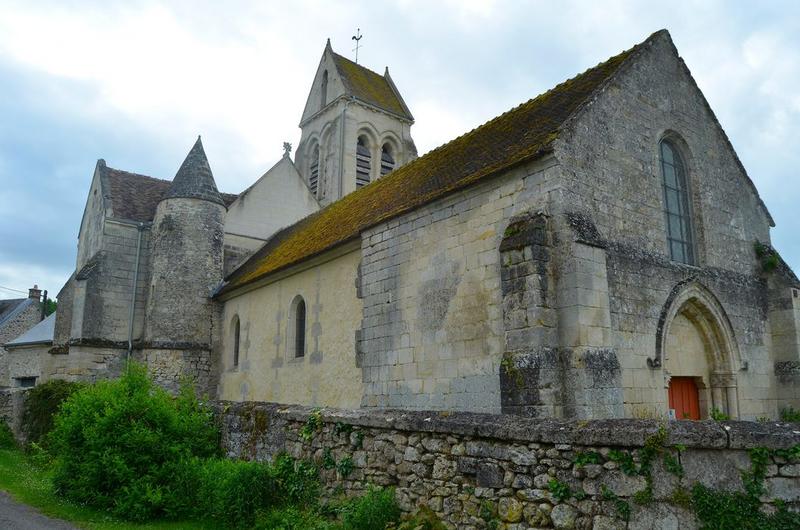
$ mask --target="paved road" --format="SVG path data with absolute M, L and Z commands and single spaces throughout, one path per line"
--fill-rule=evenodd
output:
M 50 518 L 41 514 L 30 507 L 19 503 L 10 498 L 7 493 L 0 491 L 0 529 L 5 530 L 77 530 L 77 528 L 61 520 Z

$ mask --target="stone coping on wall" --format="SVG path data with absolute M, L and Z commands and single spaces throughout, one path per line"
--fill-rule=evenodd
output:
M 283 418 L 288 421 L 305 421 L 313 413 L 317 413 L 321 421 L 328 423 L 346 423 L 354 426 L 477 437 L 507 441 L 598 446 L 640 447 L 664 425 L 668 431 L 667 445 L 680 445 L 690 448 L 721 449 L 746 449 L 756 447 L 772 449 L 787 449 L 800 443 L 800 425 L 773 421 L 765 422 L 737 421 L 665 421 L 642 419 L 568 420 L 536 419 L 510 415 L 443 411 L 415 411 L 391 409 L 351 409 L 319 408 L 263 402 L 246 402 L 216 401 L 213 408 L 228 414 L 239 415 L 237 409 L 252 411 L 259 409 L 277 418 Z

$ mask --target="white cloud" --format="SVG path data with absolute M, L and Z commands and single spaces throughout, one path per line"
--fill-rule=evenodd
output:
M 240 191 L 280 157 L 282 141 L 298 141 L 297 123 L 326 37 L 341 54 L 352 55 L 350 37 L 359 26 L 365 35 L 360 62 L 380 72 L 387 64 L 417 120 L 412 132 L 421 153 L 428 151 L 560 81 L 636 43 L 658 28 L 667 27 L 779 223 L 776 233 L 800 269 L 800 246 L 791 234 L 800 230 L 788 202 L 800 194 L 800 185 L 786 180 L 800 163 L 793 140 L 800 135 L 799 5 L 788 1 L 754 5 L 702 0 L 665 4 L 628 0 L 601 2 L 567 2 L 476 0 L 375 2 L 343 1 L 334 5 L 312 1 L 266 2 L 153 1 L 41 3 L 0 1 L 0 62 L 49 76 L 52 82 L 41 90 L 69 121 L 117 119 L 120 137 L 141 136 L 175 154 L 173 163 L 155 167 L 156 176 L 170 178 L 197 135 L 201 133 L 219 184 L 224 191 Z M 86 87 L 86 98 L 67 97 L 60 87 L 66 82 Z M 90 159 L 106 156 L 104 138 L 95 138 Z M 0 203 L 11 211 L 20 200 L 3 194 Z M 82 175 L 70 182 L 85 181 L 92 168 L 68 168 Z M 156 164 L 144 160 L 141 167 L 123 167 L 138 172 Z

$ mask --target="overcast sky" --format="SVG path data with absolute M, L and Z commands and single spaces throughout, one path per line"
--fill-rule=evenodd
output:
M 74 269 L 77 233 L 95 161 L 103 157 L 110 166 L 170 180 L 200 133 L 221 192 L 240 192 L 281 157 L 283 140 L 298 144 L 300 115 L 327 37 L 336 52 L 353 58 L 351 35 L 360 27 L 364 36 L 358 62 L 380 73 L 386 65 L 417 120 L 412 130 L 420 155 L 640 41 L 658 29 L 666 27 L 726 131 L 776 222 L 772 241 L 795 270 L 800 271 L 800 174 L 800 2 L 697 2 L 563 1 L 511 2 L 466 0 L 377 2 L 230 1 L 142 2 L 0 1 L 0 294 L 0 298 L 20 296 L 7 288 L 25 290 L 35 282 L 55 295 Z

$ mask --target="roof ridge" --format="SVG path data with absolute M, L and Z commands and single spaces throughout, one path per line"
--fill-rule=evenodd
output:
M 603 61 L 585 69 L 585 70 L 541 93 L 478 125 L 456 137 L 442 144 L 427 152 L 418 158 L 405 165 L 408 166 L 424 157 L 434 153 L 446 147 L 451 144 L 461 140 L 484 127 L 497 122 L 527 105 L 531 104 L 540 98 L 544 98 L 578 78 L 593 70 L 613 61 L 624 54 L 632 52 L 641 46 L 656 34 L 655 32 L 646 40 Z M 586 100 L 597 91 L 594 90 L 583 99 Z
M 171 181 L 164 179 L 143 174 L 129 171 L 111 167 L 112 166 L 106 166 L 106 169 L 112 171 L 119 173 L 124 173 L 124 174 L 136 177 L 144 178 L 156 181 L 169 183 Z

